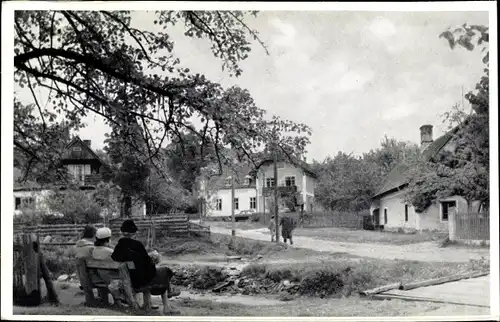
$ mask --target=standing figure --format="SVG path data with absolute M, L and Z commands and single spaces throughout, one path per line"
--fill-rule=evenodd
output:
M 272 215 L 271 218 L 268 228 L 270 230 L 271 236 L 271 241 L 274 242 L 276 234 L 276 230 L 275 217 L 276 216 Z
M 282 236 L 285 244 L 287 243 L 287 239 L 291 240 L 290 241 L 290 245 L 293 245 L 292 234 L 292 232 L 295 227 L 295 223 L 294 219 L 287 215 L 285 215 L 281 218 L 280 223 L 281 228 L 282 226 Z

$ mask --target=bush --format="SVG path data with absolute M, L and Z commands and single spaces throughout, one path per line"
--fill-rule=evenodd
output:
M 61 248 L 54 250 L 44 250 L 43 254 L 47 268 L 52 274 L 54 279 L 55 278 L 60 275 L 65 274 L 71 274 L 76 272 L 76 262 L 75 251 L 73 247 L 67 248 Z
M 241 272 L 241 276 L 256 277 L 260 277 L 265 275 L 267 271 L 267 266 L 263 264 L 252 264 L 243 268 Z

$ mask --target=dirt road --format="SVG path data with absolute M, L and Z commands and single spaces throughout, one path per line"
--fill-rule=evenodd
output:
M 297 236 L 293 236 L 294 243 L 293 247 L 309 249 L 322 252 L 340 252 L 363 257 L 394 260 L 395 259 L 434 262 L 467 262 L 472 259 L 477 260 L 482 258 L 489 259 L 489 249 L 448 248 L 439 248 L 436 242 L 427 242 L 405 245 L 372 244 L 364 243 L 354 243 L 330 241 L 311 237 Z M 236 236 L 257 240 L 270 241 L 270 235 L 266 228 L 251 230 L 236 230 Z M 231 235 L 231 230 L 226 228 L 222 228 L 212 224 L 210 228 L 211 232 L 226 235 Z

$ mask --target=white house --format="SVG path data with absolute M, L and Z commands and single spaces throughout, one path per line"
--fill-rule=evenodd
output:
M 243 168 L 235 174 L 228 169 L 223 170 L 223 175 L 210 182 L 204 178 L 200 178 L 198 182 L 198 196 L 203 198 L 206 202 L 204 211 L 208 217 L 227 217 L 231 216 L 231 199 L 233 175 L 234 177 L 234 207 L 236 216 L 246 216 L 250 213 L 257 212 L 270 212 L 270 201 L 273 197 L 274 175 L 273 160 L 266 159 L 260 162 L 255 169 L 249 166 Z M 278 185 L 279 189 L 295 193 L 298 205 L 303 204 L 306 211 L 312 211 L 312 207 L 314 198 L 314 189 L 316 185 L 317 176 L 304 161 L 293 163 L 289 162 L 278 161 Z M 283 204 L 278 205 L 282 211 L 287 207 Z
M 405 197 L 406 189 L 408 184 L 407 175 L 408 167 L 404 164 L 399 164 L 388 174 L 382 186 L 373 197 L 370 212 L 376 225 L 383 225 L 385 229 L 407 228 L 421 230 L 429 229 L 447 231 L 448 229 L 448 217 L 451 212 L 457 212 L 462 213 L 467 211 L 467 202 L 463 197 L 457 196 L 453 196 L 445 199 L 437 200 L 421 213 L 417 213 L 413 207 L 405 202 Z M 426 160 L 430 160 L 436 157 L 443 151 L 454 152 L 455 144 L 452 132 L 448 132 L 434 141 L 432 131 L 432 125 L 424 125 L 420 127 L 422 156 Z
M 92 190 L 96 188 L 97 184 L 103 180 L 102 176 L 102 172 L 104 164 L 91 148 L 91 140 L 82 140 L 77 136 L 70 141 L 66 146 L 62 156 L 62 165 L 66 167 L 74 182 L 82 190 Z M 52 190 L 45 189 L 38 184 L 31 182 L 22 184 L 17 180 L 20 176 L 19 170 L 14 168 L 14 206 L 15 204 L 14 214 L 21 215 L 23 209 L 30 209 L 39 212 L 51 213 L 46 204 L 45 200 L 50 197 Z M 146 216 L 146 206 L 144 202 L 136 202 L 132 204 L 132 216 Z M 66 185 L 60 184 L 58 188 L 64 189 Z

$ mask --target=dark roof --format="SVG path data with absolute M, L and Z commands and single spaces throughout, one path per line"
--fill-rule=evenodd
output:
M 300 168 L 306 173 L 310 176 L 316 179 L 318 178 L 318 174 L 314 171 L 312 169 L 310 165 L 304 161 L 301 160 L 297 158 L 281 158 L 277 161 L 282 162 L 289 163 L 295 166 Z M 265 158 L 258 162 L 256 168 L 258 169 L 262 166 L 264 165 L 271 164 L 274 162 L 272 158 Z
M 393 168 L 386 177 L 381 187 L 375 194 L 372 198 L 375 198 L 382 195 L 394 190 L 400 189 L 408 183 L 408 178 L 407 178 L 409 166 L 403 162 L 404 163 L 400 163 Z M 422 156 L 423 160 L 427 161 L 431 161 L 451 139 L 458 128 L 454 128 L 454 129 L 443 135 L 435 140 L 423 151 Z
M 104 163 L 94 151 L 82 140 L 81 140 L 79 136 L 77 136 L 71 140 L 66 146 L 65 148 L 65 152 L 63 154 L 63 158 L 61 159 L 73 159 L 77 158 L 78 159 L 82 158 L 85 159 L 89 159 L 90 155 L 90 159 L 94 159 L 98 160 L 101 164 L 105 164 Z M 76 153 L 77 155 L 72 150 L 71 152 L 70 148 L 77 144 L 81 146 L 86 150 L 87 154 L 83 153 Z

